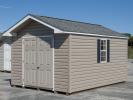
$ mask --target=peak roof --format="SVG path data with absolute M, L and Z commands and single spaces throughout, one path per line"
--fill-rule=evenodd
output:
M 30 16 L 37 18 L 37 19 L 42 21 L 48 24 L 53 26 L 54 27 L 59 29 L 63 31 L 70 32 L 75 32 L 84 33 L 88 34 L 86 33 L 93 34 L 106 35 L 113 36 L 126 37 L 126 36 L 118 32 L 112 30 L 101 25 L 88 23 L 75 21 L 63 19 L 56 18 L 44 16 L 42 16 L 30 14 Z

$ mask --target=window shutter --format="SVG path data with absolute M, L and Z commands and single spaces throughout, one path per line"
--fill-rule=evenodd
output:
M 110 40 L 107 40 L 107 62 L 110 62 Z
M 100 63 L 100 39 L 98 39 L 97 42 L 97 63 Z

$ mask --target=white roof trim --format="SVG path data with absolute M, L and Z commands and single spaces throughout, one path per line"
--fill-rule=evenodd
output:
M 104 35 L 94 34 L 88 33 L 84 33 L 72 32 L 63 31 L 63 33 L 74 34 L 82 35 L 95 36 L 104 37 L 115 38 L 128 39 L 128 37 L 124 37 L 114 36 Z
M 62 33 L 62 31 L 61 30 L 50 25 L 46 23 L 44 23 L 44 22 L 37 19 L 32 16 L 29 15 L 24 18 L 22 20 L 12 27 L 5 32 L 4 32 L 3 36 L 12 36 L 12 34 L 10 32 L 14 30 L 15 28 L 20 27 L 18 26 L 22 24 L 29 19 L 32 19 L 50 28 L 54 30 L 54 33 Z

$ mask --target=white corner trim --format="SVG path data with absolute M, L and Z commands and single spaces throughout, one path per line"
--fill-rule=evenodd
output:
M 3 36 L 12 36 L 11 31 L 12 31 L 18 27 L 26 21 L 30 19 L 34 20 L 50 28 L 54 30 L 54 33 L 62 33 L 62 31 L 61 30 L 50 25 L 42 21 L 41 21 L 34 17 L 29 15 L 28 15 L 19 22 L 15 25 L 13 26 L 4 33 Z
M 103 35 L 97 34 L 85 33 L 72 32 L 63 31 L 63 33 L 74 34 L 82 35 L 95 36 L 104 37 L 115 38 L 128 39 L 127 37 L 123 37 L 115 36 Z
M 53 76 L 53 92 L 55 89 L 55 74 L 54 76 L 55 72 L 54 74 L 55 68 L 54 63 L 55 65 L 54 61 L 55 57 L 54 56 L 54 37 L 52 35 L 52 47 L 53 47 L 52 51 L 53 55 L 52 53 L 53 58 L 52 56 L 53 64 L 53 74 L 52 72 Z

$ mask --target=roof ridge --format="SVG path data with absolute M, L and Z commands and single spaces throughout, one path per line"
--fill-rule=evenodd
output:
M 28 14 L 39 19 L 43 21 L 45 20 L 53 20 L 51 19 L 55 20 L 60 21 L 62 20 L 62 24 L 63 23 L 69 22 L 70 27 L 71 25 L 71 23 L 74 27 L 76 25 L 74 24 L 82 23 L 81 26 L 83 27 L 84 26 L 88 26 L 86 27 L 93 28 L 89 26 L 92 26 L 95 28 L 91 29 L 98 34 L 105 34 L 106 31 L 108 34 L 114 35 L 114 34 L 118 35 L 118 34 L 119 33 L 119 35 L 121 35 L 123 35 L 118 32 L 115 31 L 102 25 L 97 24 L 93 24 L 84 22 L 77 21 L 66 19 L 52 17 L 39 15 L 32 14 Z M 83 31 L 81 27 L 81 31 L 80 29 L 79 32 L 91 32 L 89 30 Z M 57 26 L 54 24 L 52 25 L 55 27 L 61 27 L 57 25 Z M 71 30 L 71 29 L 69 30 L 77 32 L 77 28 L 76 30 Z M 102 33 L 98 33 L 97 33 L 96 29 L 97 30 L 100 30 L 98 31 Z M 50 24 L 49 21 L 48 22 L 46 21 L 47 24 Z M 63 27 L 61 30 L 65 30 Z M 75 22 L 73 23 L 71 22 Z
M 45 17 L 55 19 L 61 20 L 74 22 L 78 23 L 89 24 L 98 26 L 102 26 L 103 25 L 97 24 L 88 23 L 84 22 L 78 21 L 66 19 L 53 17 L 47 16 L 38 15 L 30 14 L 31 15 L 41 17 Z

